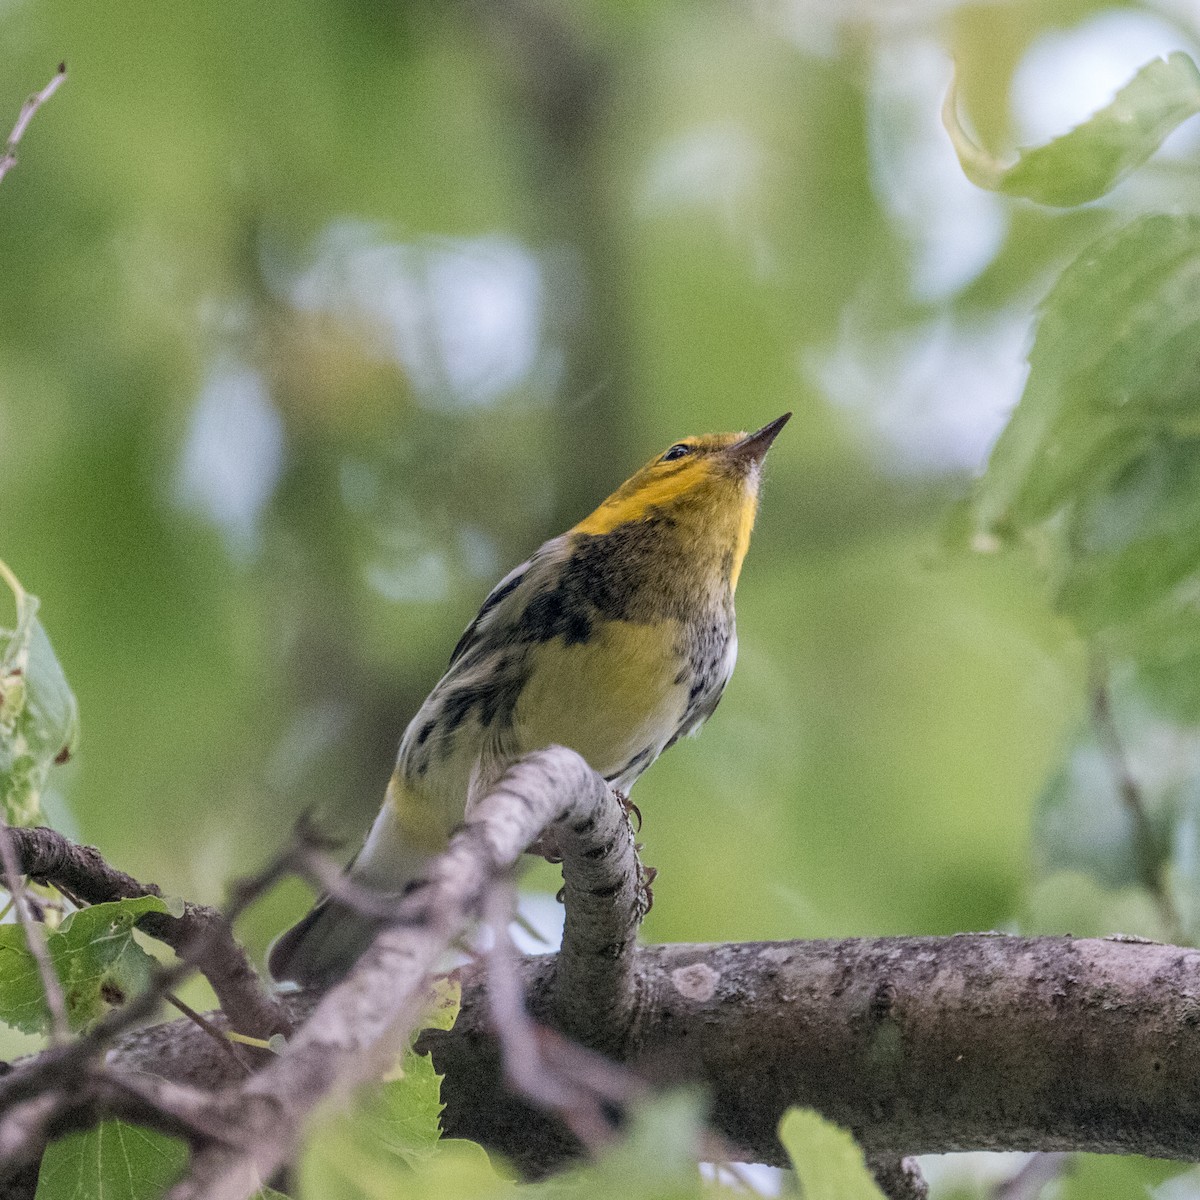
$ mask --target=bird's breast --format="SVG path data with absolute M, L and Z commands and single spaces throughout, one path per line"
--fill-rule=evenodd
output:
M 692 674 L 684 646 L 683 630 L 680 622 L 668 619 L 645 624 L 619 620 L 597 623 L 587 641 L 574 642 L 559 638 L 541 644 L 531 651 L 530 672 L 515 709 L 514 733 L 522 751 L 557 743 L 576 749 L 599 773 L 610 779 L 622 778 L 649 764 L 672 738 L 687 711 Z

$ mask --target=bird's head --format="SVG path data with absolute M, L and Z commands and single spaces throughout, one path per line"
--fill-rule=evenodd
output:
M 715 550 L 729 548 L 732 555 L 731 582 L 735 585 L 756 513 L 762 464 L 770 445 L 792 414 L 786 413 L 755 432 L 715 434 L 684 438 L 651 460 L 603 502 L 594 512 L 573 528 L 571 533 L 605 535 L 628 523 L 666 518 L 697 542 L 697 551 L 706 543 Z

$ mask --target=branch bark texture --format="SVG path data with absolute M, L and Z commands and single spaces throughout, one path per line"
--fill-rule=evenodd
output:
M 403 1035 L 419 1018 L 425 984 L 443 951 L 536 836 L 549 827 L 563 855 L 569 918 L 563 953 L 524 959 L 515 966 L 535 1020 L 562 1028 L 656 1083 L 701 1081 L 712 1094 L 712 1123 L 744 1160 L 781 1163 L 775 1123 L 789 1105 L 809 1105 L 854 1131 L 877 1164 L 915 1153 L 973 1149 L 1083 1150 L 1188 1159 L 1200 1158 L 1200 952 L 1130 939 L 1015 938 L 997 935 L 634 947 L 639 901 L 631 831 L 612 795 L 576 754 L 558 748 L 523 759 L 485 800 L 352 974 L 322 998 L 297 994 L 282 1000 L 285 1019 L 304 1023 L 282 1053 L 247 1081 L 209 1037 L 188 1021 L 136 1031 L 109 1050 L 108 1067 L 128 1078 L 141 1071 L 205 1093 L 172 1092 L 188 1125 L 212 1131 L 171 1200 L 246 1196 L 292 1153 L 304 1120 L 318 1102 L 386 1069 Z M 531 1175 L 541 1175 L 579 1156 L 582 1147 L 560 1121 L 513 1095 L 506 1084 L 484 970 L 464 970 L 463 1009 L 455 1029 L 421 1036 L 444 1079 L 445 1132 L 498 1149 Z M 24 866 L 37 873 L 34 837 Z
M 215 1143 L 196 1152 L 187 1175 L 168 1193 L 168 1200 L 238 1200 L 251 1194 L 283 1164 L 295 1149 L 304 1121 L 318 1104 L 383 1073 L 395 1058 L 406 1036 L 420 1020 L 427 982 L 447 946 L 479 911 L 489 888 L 513 869 L 526 848 L 545 830 L 551 829 L 563 855 L 583 856 L 597 866 L 586 879 L 588 886 L 616 895 L 626 879 L 639 879 L 629 823 L 602 779 L 574 752 L 557 746 L 522 758 L 478 805 L 431 867 L 427 880 L 398 905 L 396 923 L 384 928 L 351 973 L 318 1001 L 312 1013 L 277 1058 L 226 1097 L 226 1112 L 239 1114 L 243 1132 L 235 1144 Z M 632 905 L 623 923 L 637 925 L 637 908 Z
M 658 1078 L 701 1079 L 712 1089 L 714 1125 L 754 1161 L 783 1162 L 774 1124 L 790 1104 L 809 1105 L 854 1131 L 870 1154 L 909 1154 L 965 1150 L 1082 1150 L 1190 1159 L 1200 1156 L 1200 952 L 1168 946 L 1128 941 L 964 935 L 953 937 L 647 947 L 638 953 L 636 968 L 645 1002 L 622 1058 Z M 558 1130 L 497 1100 L 487 1035 L 472 997 L 453 1032 L 423 1037 L 446 1081 L 447 1128 L 510 1153 L 552 1156 L 566 1152 Z M 550 964 L 525 963 L 536 1006 Z
M 947 938 L 895 938 L 643 947 L 633 957 L 642 1003 L 619 1057 L 658 1082 L 702 1081 L 713 1096 L 712 1122 L 748 1161 L 783 1163 L 774 1124 L 790 1104 L 809 1105 L 853 1130 L 871 1155 L 893 1155 L 971 1150 L 1075 1150 L 1200 1160 L 1200 951 L 1126 940 L 961 935 Z M 503 1081 L 498 1047 L 488 1024 L 484 974 L 473 969 L 463 975 L 463 1010 L 453 1031 L 424 1033 L 417 1046 L 432 1053 L 443 1082 L 446 1134 L 478 1140 L 536 1175 L 578 1158 L 581 1148 L 560 1123 L 511 1096 Z M 160 1071 L 181 1082 L 212 1084 L 229 1070 L 200 1032 L 180 1022 L 141 1033 L 114 1052 L 118 1065 Z M 526 958 L 520 965 L 535 1017 L 552 1014 L 555 955 Z
M 216 909 L 186 902 L 179 918 L 165 913 L 149 913 L 138 920 L 139 929 L 174 949 L 181 958 L 191 958 L 209 981 L 223 1009 L 239 1032 L 262 1038 L 291 1029 L 277 1000 L 266 992 L 246 952 L 234 937 L 228 920 Z M 76 901 L 91 905 L 144 896 L 162 897 L 162 890 L 154 883 L 144 884 L 107 864 L 95 848 L 75 844 L 49 828 L 10 828 L 7 833 L 23 872 L 39 882 L 51 884 Z

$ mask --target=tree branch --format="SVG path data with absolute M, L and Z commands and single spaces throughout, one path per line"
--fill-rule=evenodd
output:
M 595 863 L 591 883 L 601 888 L 623 875 L 638 878 L 628 821 L 604 781 L 574 751 L 556 747 L 529 755 L 509 769 L 496 787 L 476 805 L 467 823 L 453 835 L 445 852 L 432 861 L 427 879 L 397 905 L 397 922 L 383 928 L 349 975 L 320 998 L 311 1015 L 278 1056 L 227 1098 L 228 1112 L 236 1111 L 246 1136 L 240 1148 L 216 1143 L 197 1152 L 185 1177 L 168 1194 L 168 1200 L 231 1200 L 250 1195 L 287 1160 L 297 1143 L 303 1123 L 317 1105 L 381 1074 L 394 1059 L 406 1035 L 418 1025 L 426 1000 L 427 983 L 445 949 L 479 911 L 490 886 L 513 870 L 523 851 L 550 828 L 565 853 L 578 851 Z
M 174 949 L 181 958 L 190 958 L 210 982 L 220 1004 L 238 1031 L 261 1039 L 288 1030 L 287 1019 L 275 998 L 267 993 L 245 951 L 233 936 L 230 921 L 219 910 L 186 902 L 182 916 L 174 917 L 165 913 L 149 913 L 138 920 L 138 928 Z M 12 828 L 7 832 L 22 871 L 40 882 L 51 884 L 77 903 L 95 904 L 146 896 L 162 897 L 162 890 L 154 883 L 144 884 L 107 864 L 95 848 L 73 844 L 55 830 Z
M 10 828 L 4 818 L 0 816 L 0 864 L 3 870 L 3 883 L 9 892 L 25 937 L 27 949 L 35 962 L 50 1018 L 50 1039 L 52 1045 L 63 1045 L 68 1039 L 70 1033 L 63 990 L 51 958 L 44 927 L 31 913 L 20 866 L 13 844 L 17 831 Z
M 1140 1154 L 1189 1160 L 1198 1157 L 1194 1133 L 1200 1112 L 1200 953 L 1176 947 L 1123 941 L 966 935 L 955 937 L 647 947 L 637 951 L 635 968 L 645 1001 L 620 1058 L 654 1080 L 702 1080 L 713 1094 L 712 1124 L 750 1161 L 784 1163 L 774 1127 L 788 1105 L 809 1105 L 854 1131 L 870 1154 L 895 1156 L 963 1150 L 1047 1149 Z M 579 1154 L 578 1145 L 559 1124 L 505 1095 L 481 996 L 485 984 L 473 974 L 465 981 L 463 1010 L 454 1031 L 423 1033 L 419 1046 L 431 1051 L 444 1083 L 446 1132 L 499 1149 L 526 1171 L 540 1174 Z M 527 958 L 523 967 L 535 1017 L 551 1005 L 553 962 Z
M 203 1144 L 171 1200 L 243 1196 L 294 1152 L 302 1122 L 317 1103 L 381 1072 L 420 1015 L 425 984 L 441 953 L 527 846 L 548 824 L 561 845 L 573 905 L 593 894 L 608 931 L 571 924 L 567 951 L 513 962 L 504 986 L 524 991 L 533 1020 L 550 1027 L 565 1013 L 585 1038 L 650 1081 L 702 1081 L 712 1094 L 712 1124 L 730 1144 L 728 1159 L 782 1163 L 775 1124 L 789 1105 L 808 1105 L 853 1130 L 879 1168 L 906 1155 L 968 1149 L 1082 1150 L 1192 1159 L 1200 1103 L 1200 952 L 1128 939 L 1016 938 L 997 935 L 632 948 L 637 906 L 632 836 L 611 794 L 577 755 L 558 748 L 519 762 L 480 805 L 352 974 L 323 997 L 287 996 L 285 1016 L 306 1021 L 283 1052 L 247 1081 L 191 1022 L 128 1033 L 109 1053 L 109 1066 L 126 1076 L 141 1070 L 193 1088 L 226 1088 L 205 1116 L 215 1129 L 235 1131 Z M 528 1174 L 541 1175 L 580 1156 L 581 1144 L 560 1119 L 513 1096 L 505 1083 L 484 968 L 463 969 L 463 1010 L 452 1032 L 426 1031 L 419 1041 L 444 1076 L 445 1132 L 500 1150 Z M 564 1004 L 562 979 L 595 982 L 600 1001 Z M 41 1056 L 60 1071 L 75 1046 Z M 11 1089 L 14 1077 L 0 1082 L 10 1101 L 38 1094 Z M 599 904 L 610 886 L 622 904 Z
M 873 1157 L 972 1150 L 1071 1150 L 1196 1160 L 1195 1130 L 1200 1121 L 1200 951 L 1129 940 L 961 935 L 947 938 L 895 938 L 641 947 L 633 966 L 644 1000 L 620 1058 L 657 1081 L 702 1081 L 713 1095 L 712 1123 L 747 1161 L 784 1163 L 775 1135 L 776 1120 L 791 1104 L 808 1105 L 852 1129 Z M 464 969 L 462 1012 L 453 1031 L 424 1031 L 417 1049 L 431 1052 L 443 1081 L 446 1135 L 482 1141 L 529 1174 L 541 1175 L 580 1156 L 582 1148 L 561 1123 L 513 1097 L 504 1084 L 498 1046 L 491 1030 L 484 969 Z M 237 1079 L 196 1029 L 178 1022 L 141 1031 L 112 1052 L 116 1064 L 207 1087 Z M 543 1021 L 553 1009 L 555 955 L 527 957 L 519 965 L 532 1013 Z M 312 1000 L 289 997 L 293 1018 L 301 1019 Z
M 21 109 L 16 122 L 8 137 L 3 151 L 0 155 L 0 181 L 7 173 L 17 162 L 16 150 L 30 122 L 39 109 L 58 89 L 66 79 L 66 63 L 60 63 L 55 73 L 44 88 L 28 97 Z

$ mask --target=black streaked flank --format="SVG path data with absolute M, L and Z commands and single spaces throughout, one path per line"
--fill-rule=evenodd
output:
M 524 578 L 530 564 L 526 563 L 514 570 L 508 578 L 491 591 L 484 601 L 477 615 L 461 636 L 451 655 L 450 665 L 454 664 L 458 659 L 475 640 L 481 621 L 518 587 Z
M 443 757 L 448 756 L 453 746 L 453 740 L 447 736 L 460 726 L 474 708 L 480 709 L 480 723 L 485 727 L 490 727 L 499 720 L 505 723 L 509 720 L 526 681 L 527 672 L 519 667 L 519 661 L 511 669 L 503 670 L 499 668 L 487 678 L 478 682 L 464 683 L 448 691 L 444 699 L 438 721 L 441 736 L 440 740 Z
M 451 662 L 470 662 L 470 678 L 446 686 L 439 711 L 416 732 L 413 766 L 418 775 L 426 775 L 432 757 L 448 758 L 455 744 L 454 733 L 474 712 L 482 728 L 501 729 L 510 726 L 530 669 L 524 648 L 561 638 L 565 646 L 588 644 L 602 625 L 610 621 L 649 623 L 672 618 L 682 626 L 675 648 L 683 664 L 674 681 L 676 686 L 689 685 L 688 703 L 679 734 L 697 726 L 715 707 L 725 683 L 724 666 L 733 615 L 728 573 L 723 574 L 723 587 L 702 597 L 696 596 L 693 565 L 687 549 L 673 532 L 677 522 L 669 513 L 653 512 L 647 519 L 628 522 L 604 534 L 576 534 L 571 538 L 568 555 L 552 584 L 545 584 L 527 598 L 518 616 L 502 628 L 492 628 L 485 619 L 528 578 L 537 558 L 520 567 L 491 592 L 456 647 Z M 650 764 L 656 748 L 646 747 L 613 778 L 623 777 Z M 490 654 L 497 654 L 485 672 L 476 669 Z

